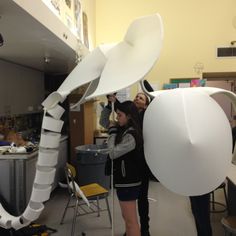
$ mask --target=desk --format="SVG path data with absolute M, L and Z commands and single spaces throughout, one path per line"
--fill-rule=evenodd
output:
M 36 170 L 35 167 L 37 161 L 38 151 L 36 151 L 30 154 L 14 155 L 15 154 L 7 155 L 0 155 L 0 190 L 1 200 L 7 208 L 10 213 L 16 215 L 21 214 L 24 210 L 27 204 L 27 202 L 30 198 L 33 182 Z
M 228 186 L 228 201 L 229 207 L 228 212 L 229 210 L 229 215 L 235 215 L 236 217 L 236 165 L 232 165 L 227 176 Z
M 31 192 L 35 175 L 36 169 L 36 165 L 38 154 L 38 150 L 29 154 L 15 154 L 13 153 L 9 155 L 0 155 L 0 199 L 7 208 L 8 212 L 14 215 L 20 215 L 25 209 L 31 196 Z M 64 170 L 65 165 L 67 161 L 67 136 L 62 136 L 60 142 L 57 168 L 53 185 L 52 190 L 58 185 L 58 181 L 62 181 L 65 177 Z

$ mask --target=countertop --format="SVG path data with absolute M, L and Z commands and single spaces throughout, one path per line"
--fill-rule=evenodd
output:
M 38 155 L 38 149 L 35 150 L 35 151 L 28 153 L 20 153 L 4 154 L 0 154 L 0 160 L 20 160 L 29 159 L 33 158 Z M 62 142 L 68 139 L 68 136 L 66 135 L 62 135 L 60 139 L 60 142 Z
M 1 154 L 0 156 L 0 160 L 15 160 L 30 159 L 36 156 L 37 156 L 38 152 L 38 150 L 35 150 L 35 151 L 28 153 L 22 153 L 18 154 L 20 153 L 5 154 Z

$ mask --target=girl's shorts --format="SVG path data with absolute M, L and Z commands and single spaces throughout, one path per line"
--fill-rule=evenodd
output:
M 128 187 L 118 188 L 116 189 L 117 193 L 117 198 L 118 196 L 119 201 L 130 201 L 137 200 L 139 197 L 140 190 L 140 186 L 136 186 L 134 187 Z

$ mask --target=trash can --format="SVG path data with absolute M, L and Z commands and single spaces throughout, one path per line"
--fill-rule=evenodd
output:
M 107 159 L 108 151 L 107 145 L 105 144 L 99 145 L 92 144 L 88 145 L 85 145 L 79 146 L 75 148 L 76 152 L 76 163 L 77 179 L 78 183 L 80 186 L 92 183 L 97 183 L 104 187 L 104 188 L 109 189 L 110 187 L 110 176 L 106 176 L 105 173 L 105 164 Z

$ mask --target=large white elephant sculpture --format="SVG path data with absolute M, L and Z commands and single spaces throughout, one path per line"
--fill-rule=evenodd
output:
M 166 187 L 175 192 L 185 195 L 198 195 L 212 190 L 220 184 L 225 179 L 231 160 L 232 138 L 229 124 L 221 109 L 209 95 L 219 92 L 227 93 L 235 103 L 235 94 L 222 90 L 206 88 L 198 89 L 187 89 L 168 91 L 157 91 L 148 95 L 156 97 L 147 109 L 144 120 L 144 131 L 145 153 L 148 164 L 155 175 Z M 123 41 L 115 45 L 102 45 L 96 48 L 81 61 L 65 80 L 58 90 L 49 95 L 47 99 L 42 103 L 44 107 L 44 113 L 36 172 L 31 196 L 27 207 L 21 216 L 12 216 L 0 205 L 0 227 L 20 229 L 38 218 L 44 207 L 43 202 L 49 199 L 57 162 L 60 134 L 63 124 L 61 117 L 64 110 L 59 104 L 75 89 L 84 84 L 91 82 L 80 103 L 88 99 L 120 90 L 142 80 L 154 65 L 159 57 L 162 46 L 163 36 L 163 24 L 159 14 L 138 18 L 129 27 Z

